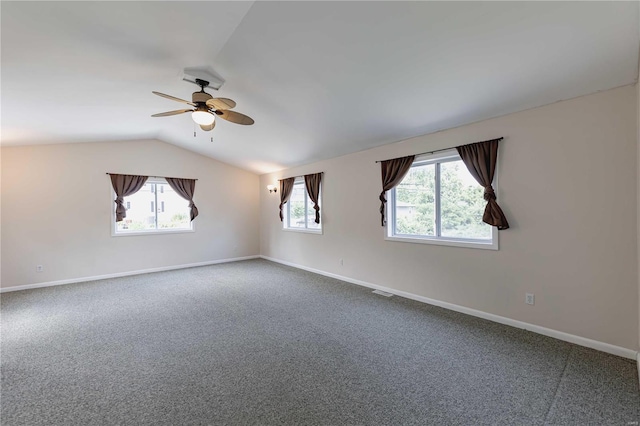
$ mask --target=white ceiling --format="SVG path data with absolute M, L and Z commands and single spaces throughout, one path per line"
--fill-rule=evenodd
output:
M 631 83 L 637 79 L 639 43 L 638 2 L 170 2 L 1 2 L 2 145 L 78 142 L 156 138 L 259 173 L 325 159 L 419 135 Z M 227 81 L 217 94 L 237 101 L 236 110 L 256 119 L 255 126 L 241 126 L 220 120 L 212 135 L 201 131 L 193 138 L 193 123 L 189 115 L 151 119 L 150 114 L 182 108 L 180 104 L 150 94 L 152 89 L 188 100 L 197 87 L 176 78 L 183 67 L 210 66 Z

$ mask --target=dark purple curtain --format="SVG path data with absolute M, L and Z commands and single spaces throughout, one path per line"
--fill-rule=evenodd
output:
M 291 195 L 294 186 L 295 177 L 280 180 L 280 195 L 279 216 L 281 221 L 283 221 L 283 210 L 282 212 L 284 206 L 288 201 Z
M 198 210 L 193 201 L 193 197 L 195 189 L 195 179 L 167 178 L 166 177 L 167 182 L 176 193 L 189 202 L 190 214 L 191 221 L 193 221 L 199 214 Z
M 380 210 L 381 216 L 381 223 L 384 227 L 386 222 L 385 215 L 385 205 L 387 201 L 385 194 L 387 191 L 393 188 L 400 183 L 410 169 L 415 157 L 414 155 L 405 157 L 382 161 L 381 164 L 382 186 L 382 191 L 379 197 L 381 204 Z
M 492 184 L 496 167 L 499 142 L 502 138 L 460 146 L 456 148 L 462 160 L 471 174 L 479 184 L 484 187 L 484 198 L 487 202 L 483 217 L 483 222 L 496 227 L 500 230 L 509 229 L 509 224 L 500 206 L 497 204 L 496 197 Z
M 140 190 L 147 180 L 147 176 L 126 175 L 116 174 L 110 174 L 112 185 L 117 197 L 114 201 L 116 204 L 116 222 L 122 221 L 126 216 L 126 209 L 123 204 L 125 197 L 133 194 Z
M 315 223 L 320 224 L 320 213 L 319 200 L 320 186 L 322 177 L 322 173 L 317 173 L 315 174 L 305 175 L 304 177 L 308 195 L 314 204 L 315 216 Z

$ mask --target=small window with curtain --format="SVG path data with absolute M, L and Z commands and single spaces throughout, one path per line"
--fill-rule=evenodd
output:
M 112 234 L 117 236 L 122 235 L 135 235 L 174 232 L 184 232 L 193 231 L 193 223 L 190 219 L 190 211 L 189 202 L 174 191 L 164 178 L 149 178 L 140 190 L 129 196 L 124 197 L 124 204 L 126 208 L 126 217 L 121 221 L 115 222 L 115 213 L 112 211 Z M 111 205 L 115 197 L 115 192 L 112 191 Z
M 452 150 L 426 156 L 417 157 L 403 180 L 393 189 L 388 191 L 386 240 L 480 248 L 498 249 L 498 240 L 496 228 L 484 223 L 482 219 L 486 203 L 483 197 L 483 188 L 472 176 L 456 151 Z
M 306 187 L 304 177 L 296 177 L 292 192 L 288 201 L 285 205 L 284 213 L 283 228 L 287 230 L 315 233 L 322 233 L 322 228 L 321 223 L 315 223 L 316 215 L 313 202 L 309 196 Z M 321 205 L 321 198 L 322 190 L 320 187 L 320 194 L 318 204 Z

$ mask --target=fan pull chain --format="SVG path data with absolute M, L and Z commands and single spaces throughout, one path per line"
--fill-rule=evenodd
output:
M 194 139 L 196 136 L 196 132 L 195 121 L 194 124 Z

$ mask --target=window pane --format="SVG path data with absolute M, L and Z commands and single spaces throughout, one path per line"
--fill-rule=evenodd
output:
M 396 198 L 395 207 L 395 219 L 396 217 L 395 230 L 395 234 L 435 236 L 435 165 L 431 164 L 412 167 L 403 180 L 395 189 Z
M 153 192 L 154 183 L 146 183 L 139 191 L 132 195 L 125 198 L 125 206 L 129 206 L 126 212 L 126 217 L 121 221 L 116 223 L 116 232 L 141 231 L 155 229 L 155 216 L 150 207 L 155 201 L 155 195 Z
M 289 227 L 296 228 L 305 228 L 305 203 L 306 193 L 303 182 L 296 182 L 294 185 L 291 196 L 288 202 L 289 216 Z
M 178 195 L 168 184 L 158 183 L 157 186 L 158 207 L 157 211 L 158 219 L 158 229 L 191 229 L 190 222 L 190 210 L 188 206 L 189 202 Z
M 482 222 L 482 217 L 486 203 L 483 198 L 483 189 L 470 174 L 462 160 L 442 163 L 440 171 L 441 191 L 441 235 L 445 237 L 453 237 L 491 240 L 492 231 L 490 226 Z
M 116 233 L 141 232 L 152 232 L 166 230 L 191 230 L 190 213 L 188 202 L 181 197 L 164 181 L 146 182 L 138 192 L 125 198 L 124 203 L 127 208 L 127 217 L 122 221 L 116 223 Z

